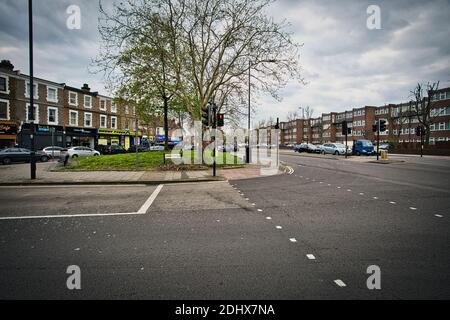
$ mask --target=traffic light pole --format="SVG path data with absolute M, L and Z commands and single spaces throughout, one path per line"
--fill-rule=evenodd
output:
M 29 20 L 29 57 L 30 79 L 30 88 L 29 92 L 30 98 L 30 106 L 28 112 L 28 116 L 31 123 L 30 146 L 30 166 L 31 180 L 36 180 L 36 168 L 35 145 L 34 140 L 35 130 L 34 117 L 35 119 L 34 106 L 34 80 L 33 63 L 34 65 L 33 56 L 33 17 L 32 0 L 28 0 Z
M 377 161 L 379 161 L 380 149 L 379 151 L 380 143 L 380 120 L 378 120 L 377 125 Z
M 213 137 L 212 135 L 214 149 L 213 152 L 213 177 L 216 177 L 216 162 L 217 164 L 216 157 L 216 138 L 217 120 L 217 108 L 214 102 L 213 104 L 213 127 L 212 125 L 213 131 Z
M 423 150 L 424 146 L 423 145 L 423 130 L 421 130 L 420 137 L 421 140 L 420 153 L 421 158 L 423 158 Z
M 348 156 L 348 151 L 347 153 L 348 149 L 348 128 L 347 126 L 345 133 L 345 147 L 346 145 L 345 153 L 345 157 L 347 160 Z

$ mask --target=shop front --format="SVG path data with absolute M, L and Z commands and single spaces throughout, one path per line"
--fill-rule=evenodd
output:
M 131 145 L 132 141 L 129 130 L 123 130 L 103 129 L 98 129 L 98 146 L 121 146 L 128 150 L 132 144 Z
M 94 149 L 97 143 L 97 129 L 76 128 L 70 127 L 65 127 L 65 132 L 66 148 L 78 146 L 88 147 Z
M 7 121 L 0 121 L 0 149 L 13 147 L 16 145 L 17 133 L 17 125 L 15 122 Z
M 54 146 L 64 147 L 64 128 L 61 126 L 34 125 L 34 146 L 36 150 L 40 150 L 47 147 Z M 31 148 L 31 144 L 32 124 L 24 123 L 18 135 L 18 146 L 26 148 Z

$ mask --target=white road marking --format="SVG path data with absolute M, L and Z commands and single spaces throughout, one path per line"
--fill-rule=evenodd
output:
M 282 230 L 282 227 L 280 226 L 276 226 L 276 229 L 281 230 Z
M 263 212 L 263 210 L 261 209 L 257 209 L 258 212 Z
M 290 238 L 290 240 L 292 243 L 296 243 L 298 241 L 294 238 Z
M 389 204 L 396 205 L 396 202 L 392 201 L 388 203 L 391 203 Z
M 435 216 L 439 218 L 443 218 L 443 215 L 436 214 Z
M 416 211 L 417 209 L 418 208 L 412 207 L 410 207 L 411 210 Z
M 378 200 L 380 198 L 376 197 L 373 197 L 374 200 Z
M 4 217 L 0 217 L 0 221 L 15 220 L 22 220 L 41 219 L 45 219 L 68 218 L 91 217 L 96 217 L 119 216 L 130 216 L 145 215 L 148 210 L 155 200 L 158 195 L 162 189 L 164 185 L 159 185 L 148 199 L 140 209 L 138 212 L 122 213 L 105 213 L 85 214 L 63 215 L 52 215 L 30 216 Z
M 328 186 L 331 186 L 331 184 L 328 184 Z
M 362 193 L 359 193 L 359 195 L 364 196 L 366 194 Z
M 272 218 L 270 217 L 266 217 L 266 220 L 272 220 Z
M 146 214 L 148 210 L 155 200 L 161 191 L 164 185 L 159 185 L 152 194 L 143 206 L 142 206 L 138 212 L 138 213 L 142 214 Z
M 316 260 L 316 257 L 312 254 L 307 254 L 307 258 L 310 260 Z
M 346 285 L 343 281 L 338 279 L 339 280 L 336 280 L 334 281 L 336 285 L 338 285 L 340 287 L 346 287 Z
M 256 204 L 254 203 L 250 204 L 253 206 L 256 206 Z
M 341 187 L 337 187 L 337 189 L 341 189 Z
M 351 189 L 347 189 L 348 192 L 352 192 L 352 190 Z
M 251 200 L 249 198 L 245 198 L 246 202 L 247 201 Z

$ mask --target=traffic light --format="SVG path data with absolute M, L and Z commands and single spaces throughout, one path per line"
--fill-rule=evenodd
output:
M 277 118 L 277 121 L 275 127 L 276 130 L 280 129 L 279 120 L 279 118 Z
M 219 127 L 223 127 L 224 125 L 224 116 L 226 115 L 222 114 L 218 114 L 217 117 L 217 126 Z
M 342 135 L 346 136 L 347 135 L 351 134 L 352 133 L 352 129 L 349 127 L 348 126 L 347 120 L 346 122 L 345 120 L 342 124 Z
M 202 115 L 201 113 L 202 119 L 202 124 L 206 127 L 208 127 L 212 125 L 211 117 L 212 109 L 211 111 L 211 107 L 209 104 L 203 108 L 202 109 Z
M 379 120 L 380 130 L 380 132 L 384 132 L 387 131 L 387 121 L 385 120 Z
M 417 128 L 416 126 L 415 132 L 416 130 L 416 135 L 420 137 L 424 136 L 426 133 L 426 131 L 424 127 L 422 126 L 418 126 Z

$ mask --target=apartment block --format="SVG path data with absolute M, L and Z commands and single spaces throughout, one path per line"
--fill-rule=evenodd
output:
M 421 138 L 416 136 L 415 131 L 420 124 L 414 111 L 414 103 L 412 102 L 398 104 L 391 104 L 377 107 L 375 106 L 367 106 L 360 108 L 353 108 L 349 110 L 341 112 L 334 112 L 323 114 L 319 118 L 294 120 L 289 122 L 282 122 L 280 126 L 281 132 L 281 145 L 291 145 L 301 143 L 309 143 L 318 144 L 334 142 L 345 142 L 345 137 L 342 133 L 342 125 L 345 120 L 352 132 L 348 136 L 349 141 L 357 139 L 366 139 L 375 142 L 377 139 L 377 135 L 373 130 L 373 126 L 380 120 L 385 120 L 387 124 L 387 131 L 380 133 L 380 141 L 384 143 L 419 143 Z M 450 141 L 450 88 L 444 88 L 437 91 L 432 100 L 431 116 L 433 123 L 430 128 L 431 134 L 430 144 L 438 142 Z

